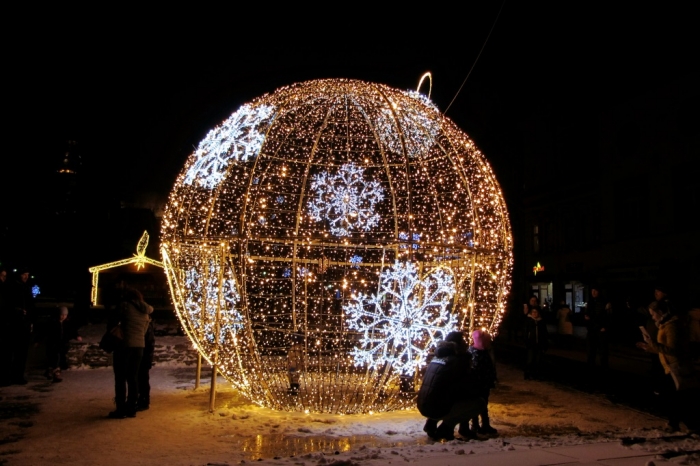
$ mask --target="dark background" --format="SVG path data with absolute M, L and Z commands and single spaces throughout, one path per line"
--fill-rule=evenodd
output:
M 564 143 L 586 165 L 586 155 L 579 142 L 602 110 L 698 73 L 698 30 L 692 8 L 682 1 L 651 5 L 628 2 L 492 2 L 406 4 L 354 3 L 276 5 L 263 3 L 221 9 L 182 7 L 154 11 L 118 8 L 99 10 L 54 7 L 16 12 L 6 18 L 4 49 L 4 122 L 6 151 L 0 176 L 4 197 L 0 213 L 0 263 L 12 267 L 27 265 L 52 293 L 83 296 L 90 283 L 87 266 L 131 256 L 144 226 L 155 221 L 151 215 L 164 201 L 186 158 L 206 133 L 244 103 L 284 85 L 311 79 L 342 77 L 372 81 L 403 89 L 414 89 L 425 70 L 433 74 L 432 101 L 476 141 L 493 166 L 512 212 L 518 208 L 524 184 L 522 154 L 538 150 L 523 134 L 523 122 L 534 113 L 571 124 Z M 70 139 L 77 143 L 69 149 L 77 170 L 68 202 L 56 175 Z M 148 256 L 159 257 L 152 244 Z M 157 224 L 148 229 L 156 236 Z

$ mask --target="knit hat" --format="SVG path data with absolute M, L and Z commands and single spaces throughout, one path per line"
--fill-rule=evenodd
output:
M 449 341 L 457 343 L 460 343 L 464 342 L 464 337 L 462 333 L 458 331 L 454 331 L 449 333 L 448 334 L 445 338 L 445 341 Z
M 492 341 L 490 334 L 484 330 L 474 330 L 472 333 L 473 347 L 479 350 L 486 350 L 490 348 Z
M 444 341 L 448 342 L 452 342 L 456 345 L 458 353 L 464 353 L 468 351 L 468 344 L 464 337 L 463 333 L 458 331 L 452 331 L 446 336 Z

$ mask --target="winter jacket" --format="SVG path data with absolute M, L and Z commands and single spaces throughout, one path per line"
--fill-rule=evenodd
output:
M 659 354 L 659 358 L 666 374 L 671 374 L 677 390 L 682 390 L 692 388 L 700 388 L 700 373 L 693 367 L 690 353 L 687 346 L 689 342 L 686 328 L 678 317 L 669 313 L 664 316 L 658 324 L 658 331 L 656 341 L 648 341 L 649 350 Z
M 55 352 L 64 354 L 69 350 L 70 344 L 70 340 L 75 339 L 79 336 L 77 329 L 69 319 L 62 321 L 55 319 L 47 325 L 45 340 L 47 353 Z
M 526 320 L 525 343 L 527 349 L 539 349 L 543 351 L 546 351 L 548 347 L 548 334 L 546 322 L 541 317 L 535 318 L 531 315 L 528 315 Z
M 124 347 L 145 348 L 145 338 L 150 319 L 150 315 L 153 311 L 153 307 L 143 301 L 124 301 L 120 304 L 119 311 L 119 315 L 124 337 Z
M 572 312 L 570 308 L 563 306 L 558 309 L 557 314 L 557 333 L 561 335 L 573 335 L 573 325 L 571 320 Z
M 600 333 L 601 329 L 605 329 L 606 334 L 610 332 L 611 317 L 611 313 L 609 309 L 609 305 L 604 303 L 598 298 L 592 298 L 587 304 L 584 314 L 586 318 L 587 336 L 592 336 Z
M 700 308 L 692 308 L 688 313 L 688 326 L 689 330 L 688 334 L 690 342 L 700 342 Z
M 478 349 L 474 346 L 470 346 L 469 351 L 472 357 L 472 375 L 474 379 L 483 393 L 487 393 L 490 389 L 495 387 L 496 375 L 496 369 L 490 351 L 485 349 Z
M 471 371 L 468 355 L 457 355 L 455 342 L 439 342 L 434 356 L 428 365 L 417 398 L 417 406 L 419 411 L 423 416 L 433 419 L 440 419 L 446 415 L 454 403 L 464 397 L 463 393 L 464 387 L 463 382 L 469 376 Z

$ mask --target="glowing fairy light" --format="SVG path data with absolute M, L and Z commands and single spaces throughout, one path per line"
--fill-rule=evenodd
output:
M 196 264 L 185 272 L 185 284 L 186 294 L 184 306 L 195 331 L 201 333 L 209 343 L 223 343 L 229 334 L 234 334 L 243 328 L 243 318 L 236 308 L 236 304 L 240 298 L 236 288 L 236 284 L 231 271 L 227 270 L 222 274 L 219 266 L 213 259 L 209 259 L 206 264 Z M 215 312 L 207 312 L 215 309 L 220 308 L 220 315 L 217 323 Z M 217 324 L 218 326 L 218 340 L 217 337 Z
M 342 166 L 334 176 L 325 171 L 315 176 L 310 188 L 316 193 L 309 203 L 309 211 L 312 218 L 317 221 L 329 220 L 331 233 L 338 236 L 349 236 L 352 229 L 361 229 L 367 231 L 378 223 L 380 217 L 375 211 L 375 205 L 383 199 L 383 189 L 377 181 L 365 182 L 363 175 L 364 170 L 353 163 L 349 163 Z
M 416 387 L 428 349 L 450 329 L 468 331 L 485 326 L 494 337 L 505 313 L 512 267 L 512 240 L 508 214 L 499 185 L 486 159 L 470 139 L 423 94 L 355 80 L 331 79 L 292 84 L 248 102 L 206 137 L 185 164 L 172 189 L 161 224 L 161 252 L 177 317 L 196 348 L 230 383 L 253 402 L 274 409 L 310 412 L 357 413 L 380 412 L 414 406 L 413 398 L 400 390 L 402 378 L 413 377 Z M 288 357 L 295 355 L 299 388 L 289 395 Z
M 455 292 L 453 277 L 449 271 L 441 268 L 434 271 L 422 280 L 418 278 L 416 266 L 409 262 L 402 264 L 397 260 L 392 268 L 382 272 L 380 279 L 380 290 L 377 294 L 369 296 L 361 294 L 344 306 L 349 328 L 359 330 L 361 346 L 353 349 L 352 354 L 356 365 L 378 368 L 387 363 L 402 374 L 413 375 L 416 370 L 425 365 L 427 352 L 432 347 L 448 333 L 456 328 L 456 316 L 451 313 L 448 307 Z
M 385 108 L 377 114 L 376 123 L 380 137 L 389 148 L 394 151 L 403 151 L 404 146 L 408 157 L 417 157 L 429 151 L 440 132 L 440 122 L 430 114 L 425 112 L 413 105 L 411 101 L 404 98 L 391 103 L 390 107 Z M 424 108 L 429 108 L 439 115 L 438 109 L 426 96 L 415 91 L 407 91 L 405 95 L 420 102 Z

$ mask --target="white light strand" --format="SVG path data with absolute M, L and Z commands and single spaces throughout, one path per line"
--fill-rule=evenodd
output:
M 222 284 L 221 297 L 219 293 L 219 281 L 220 267 L 213 259 L 209 259 L 206 264 L 189 268 L 186 272 L 185 283 L 186 292 L 185 307 L 194 330 L 200 332 L 210 344 L 217 343 L 221 344 L 225 342 L 226 336 L 233 335 L 243 328 L 243 318 L 236 308 L 236 304 L 240 299 L 235 282 L 230 270 L 226 270 Z M 217 340 L 215 329 L 217 304 L 219 308 L 219 337 Z

